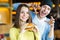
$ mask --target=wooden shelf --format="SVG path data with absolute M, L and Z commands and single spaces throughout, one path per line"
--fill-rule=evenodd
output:
M 0 3 L 8 3 L 10 1 L 8 0 L 0 0 Z
M 12 14 L 16 14 L 15 10 L 13 13 L 12 11 Z

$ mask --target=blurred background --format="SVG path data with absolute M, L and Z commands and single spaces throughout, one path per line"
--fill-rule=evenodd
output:
M 31 3 L 33 3 L 38 5 L 42 5 L 41 4 L 43 0 L 0 0 L 0 40 L 2 39 L 6 40 L 10 40 L 9 35 L 9 30 L 14 24 L 16 12 L 16 8 L 18 5 L 15 6 L 15 4 L 27 3 L 28 7 Z M 53 4 L 52 6 L 54 7 L 52 8 L 51 13 L 46 17 L 50 18 L 50 16 L 53 16 L 55 19 L 55 23 L 54 27 L 55 25 L 54 30 L 54 37 L 55 39 L 53 40 L 60 40 L 60 0 L 52 0 Z M 30 6 L 30 10 L 34 12 L 33 8 Z M 39 11 L 41 9 L 39 8 L 36 10 Z M 28 1 L 29 2 L 27 2 L 27 1 Z

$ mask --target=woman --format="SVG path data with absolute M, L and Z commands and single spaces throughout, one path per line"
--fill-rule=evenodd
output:
M 10 29 L 10 39 L 13 40 L 39 40 L 39 36 L 37 35 L 39 35 L 37 27 L 33 24 L 32 25 L 31 17 L 29 11 L 29 7 L 28 6 L 24 4 L 20 4 L 17 9 L 16 12 L 16 21 L 14 27 Z

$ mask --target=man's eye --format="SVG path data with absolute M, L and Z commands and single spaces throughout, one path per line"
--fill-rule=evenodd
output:
M 26 13 L 29 14 L 29 12 Z
M 50 10 L 50 8 L 47 9 Z

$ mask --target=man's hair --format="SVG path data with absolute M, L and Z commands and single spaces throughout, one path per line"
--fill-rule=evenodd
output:
M 50 0 L 43 0 L 41 6 L 46 5 L 50 6 L 52 9 L 53 2 Z

